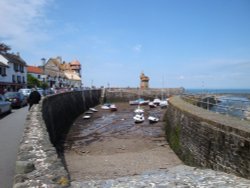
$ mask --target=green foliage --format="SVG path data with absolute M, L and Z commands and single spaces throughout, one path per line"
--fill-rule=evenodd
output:
M 176 152 L 178 152 L 180 148 L 180 127 L 178 124 L 172 131 L 170 135 L 169 141 L 170 141 L 171 148 Z
M 32 75 L 31 74 L 27 74 L 27 84 L 29 88 L 36 87 L 40 87 L 44 89 L 48 88 L 48 84 L 41 81 L 36 78 Z
M 40 83 L 41 84 L 39 80 L 32 75 L 31 74 L 27 74 L 27 84 L 29 88 L 36 87 L 34 86 L 40 87 Z

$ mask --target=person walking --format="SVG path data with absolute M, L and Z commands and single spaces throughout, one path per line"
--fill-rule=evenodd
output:
M 29 106 L 29 110 L 30 110 L 33 104 L 38 104 L 41 98 L 41 96 L 39 92 L 35 89 L 32 89 L 32 91 L 29 96 L 28 99 Z

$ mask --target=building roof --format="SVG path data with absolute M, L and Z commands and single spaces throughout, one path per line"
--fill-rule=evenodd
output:
M 5 57 L 9 62 L 24 65 L 22 66 L 27 66 L 25 61 L 20 57 L 19 53 L 17 54 L 11 53 L 13 54 L 7 53 L 1 53 L 1 55 Z
M 77 60 L 75 60 L 71 62 L 70 65 L 80 65 L 80 62 Z
M 71 71 L 66 71 L 68 72 L 64 72 L 65 75 L 67 79 L 72 80 L 80 81 L 81 79 L 76 73 Z
M 43 70 L 41 68 L 34 66 L 27 66 L 27 72 L 29 73 L 42 74 L 43 74 Z

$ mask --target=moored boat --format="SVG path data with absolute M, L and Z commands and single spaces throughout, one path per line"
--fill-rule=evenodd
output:
M 102 105 L 101 108 L 101 109 L 108 110 L 110 109 L 111 104 L 107 103 L 106 103 Z
M 148 104 L 150 108 L 154 108 L 158 106 L 152 102 L 149 102 Z
M 159 118 L 153 116 L 149 116 L 148 119 L 150 123 L 157 123 L 159 120 Z
M 136 114 L 133 118 L 135 123 L 142 123 L 145 119 L 143 114 Z
M 110 110 L 113 111 L 117 111 L 117 108 L 115 104 L 111 104 L 110 106 Z
M 133 111 L 137 114 L 143 114 L 144 112 L 144 110 L 139 106 Z
M 159 98 L 155 98 L 153 101 L 154 104 L 158 106 L 160 104 L 161 100 Z
M 81 118 L 86 119 L 90 119 L 92 117 L 89 115 L 85 115 Z
M 98 110 L 94 108 L 89 108 L 89 110 L 91 110 L 93 112 L 98 112 Z

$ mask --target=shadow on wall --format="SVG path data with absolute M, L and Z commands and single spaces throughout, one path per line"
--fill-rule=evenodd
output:
M 63 147 L 62 147 L 64 139 L 74 121 L 78 116 L 91 107 L 95 106 L 99 103 L 101 92 L 100 90 L 84 90 L 86 91 L 69 92 L 51 96 L 44 99 L 43 101 L 42 114 L 49 133 L 50 139 L 52 143 L 56 148 L 60 155 L 63 151 Z

